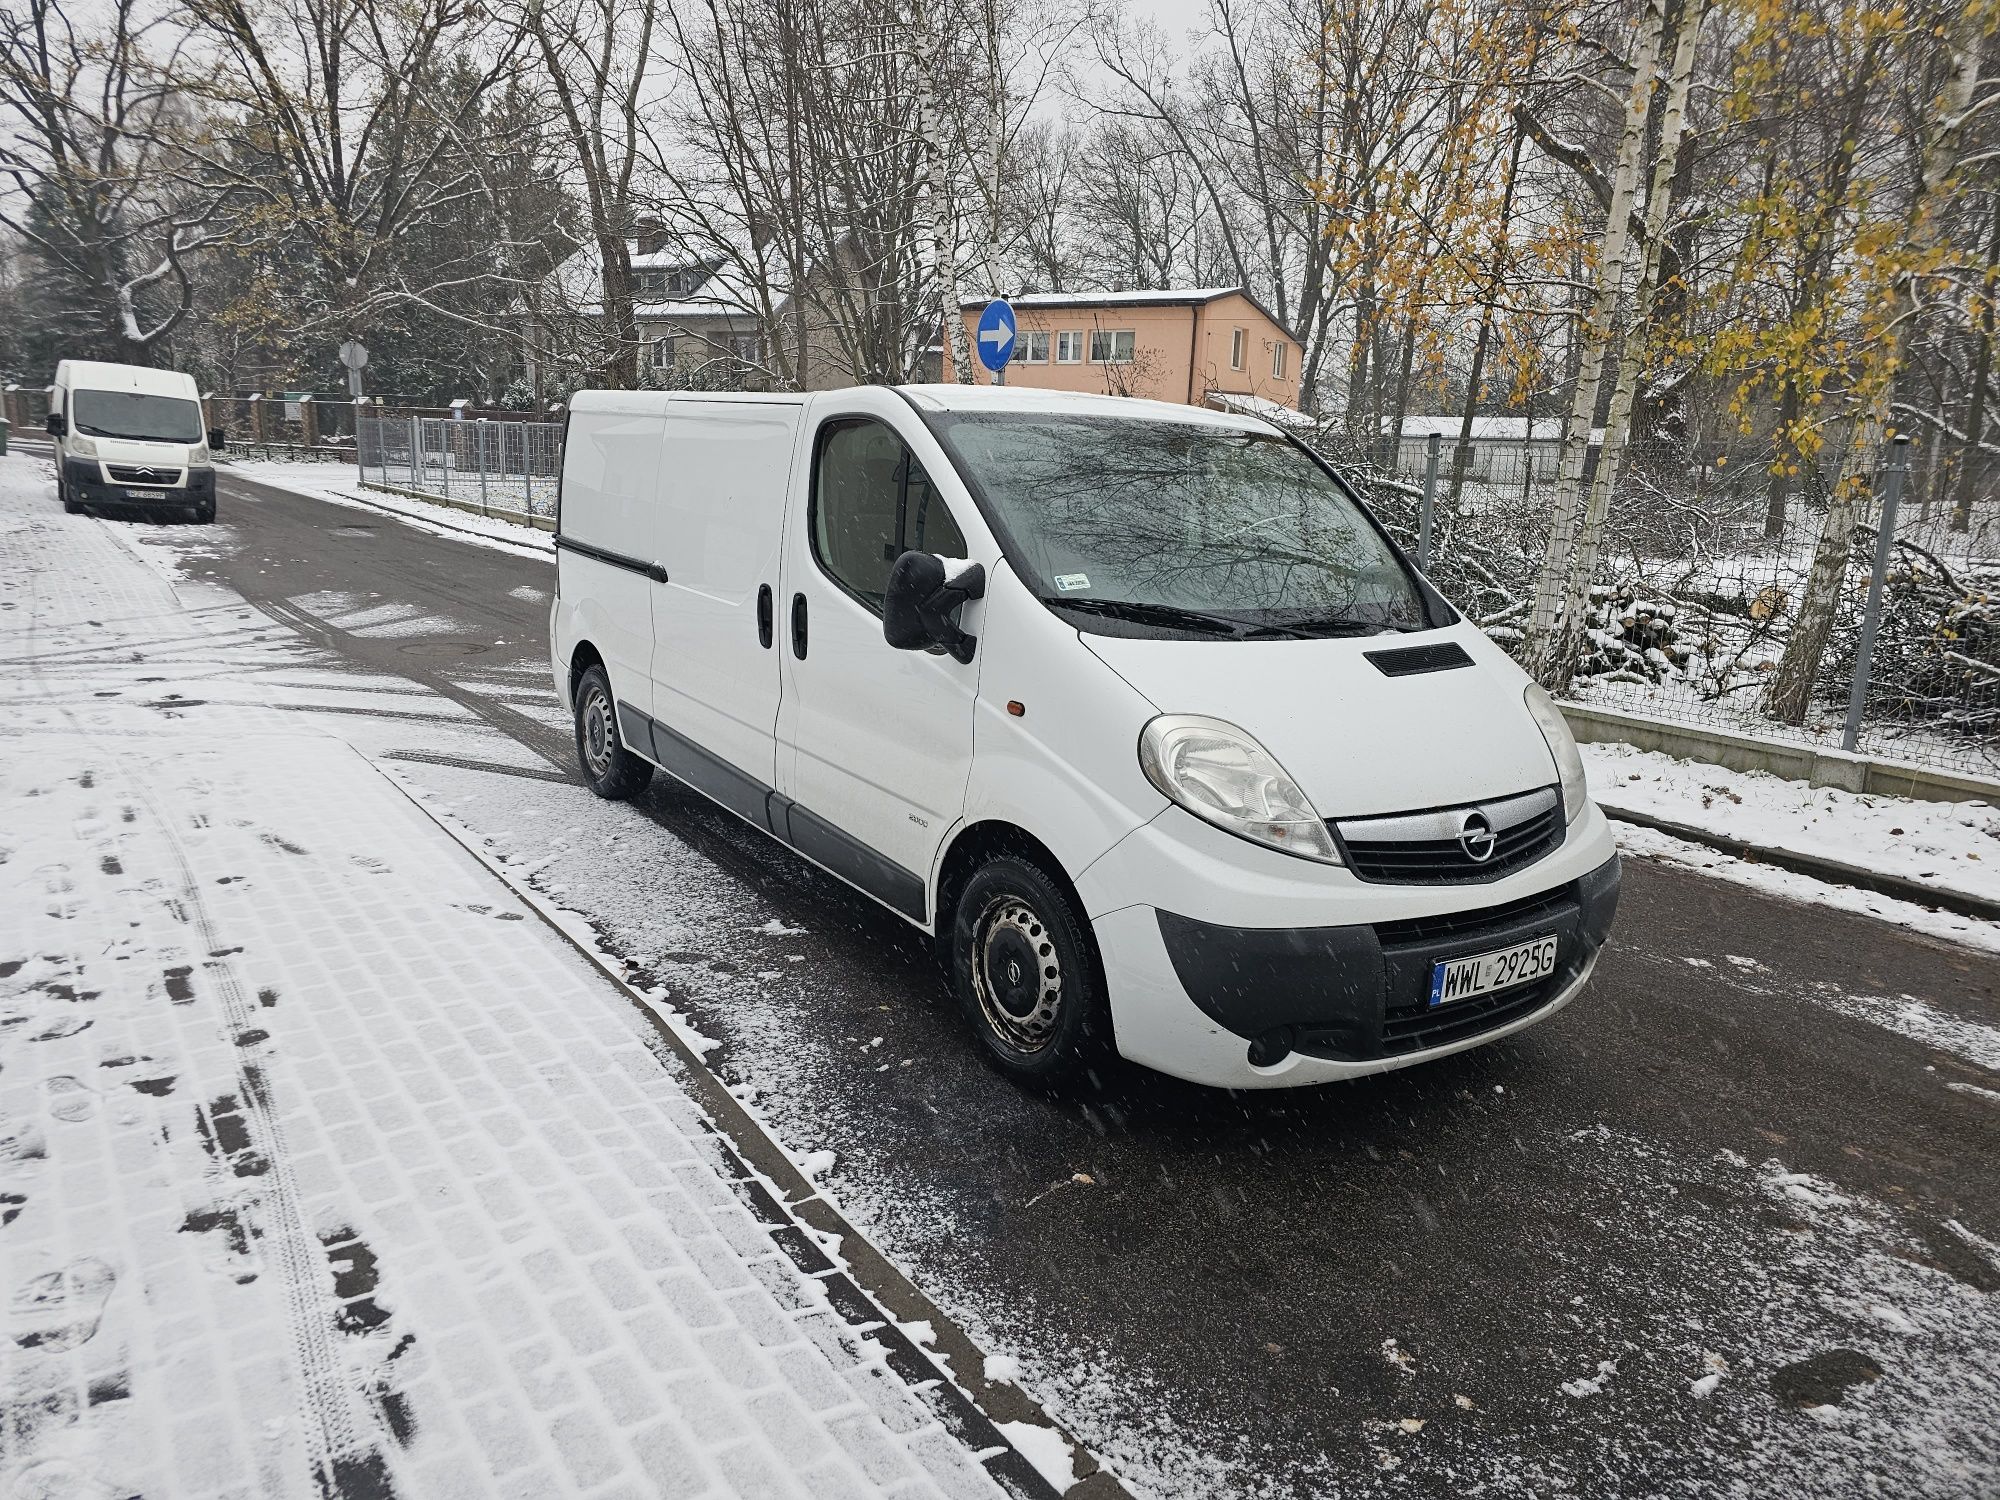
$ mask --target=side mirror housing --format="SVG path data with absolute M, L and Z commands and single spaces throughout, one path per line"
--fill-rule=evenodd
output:
M 899 650 L 942 649 L 963 665 L 972 661 L 976 639 L 962 630 L 953 617 L 962 604 L 984 596 L 985 580 L 983 565 L 956 563 L 948 567 L 946 561 L 930 553 L 906 551 L 894 561 L 883 599 L 883 627 L 886 643 Z
M 51 411 L 47 416 L 45 424 L 47 430 L 52 436 L 61 437 L 67 435 L 68 429 L 68 422 L 65 414 L 58 411 Z
M 220 427 L 215 427 L 207 430 L 206 436 L 208 448 L 216 452 L 225 451 L 227 447 L 226 430 Z

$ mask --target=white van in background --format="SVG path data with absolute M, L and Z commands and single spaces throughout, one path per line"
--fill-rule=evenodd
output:
M 216 494 L 212 454 L 223 446 L 221 430 L 205 431 L 199 390 L 193 377 L 180 372 L 96 361 L 64 360 L 58 363 L 46 426 L 55 444 L 59 499 L 70 514 L 86 509 L 148 511 L 175 508 L 204 524 L 215 520 Z
M 552 655 L 587 780 L 604 797 L 635 795 L 659 766 L 933 936 L 985 1054 L 1017 1080 L 1054 1084 L 1109 1051 L 1200 1083 L 1243 1088 L 1322 1082 L 1402 1067 L 1507 1035 L 1550 1015 L 1579 993 L 1610 930 L 1620 881 L 1612 840 L 1561 715 L 1508 657 L 1435 593 L 1338 477 L 1304 447 L 1262 422 L 1145 401 L 953 384 L 772 396 L 580 392 L 570 406 L 559 506 Z

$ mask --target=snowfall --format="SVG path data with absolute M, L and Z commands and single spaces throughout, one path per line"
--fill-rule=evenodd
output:
M 991 1352 L 977 1371 L 924 1352 L 930 1333 L 847 1296 L 850 1245 L 811 1228 L 702 1111 L 687 1060 L 713 1045 L 664 999 L 607 978 L 647 922 L 710 923 L 698 880 L 669 919 L 562 883 L 620 835 L 593 800 L 461 710 L 399 681 L 352 674 L 304 638 L 177 566 L 216 541 L 202 529 L 111 524 L 60 513 L 40 459 L 0 458 L 0 807 L 0 1280 L 11 1322 L 0 1378 L 0 1495 L 55 1496 L 904 1496 L 1050 1493 L 1096 1461 L 1050 1426 L 991 1421 L 965 1394 L 984 1378 L 1029 1386 L 1139 1493 L 1203 1498 L 1227 1488 L 1207 1434 L 1119 1350 L 1035 1349 L 956 1285 L 934 1289 Z M 1858 847 L 1893 873 L 2000 900 L 2000 814 L 1988 806 L 1855 797 L 1609 746 L 1589 746 L 1592 781 L 1606 803 L 1735 839 L 1850 860 Z M 1659 1207 L 1689 1180 L 1738 1179 L 1816 1229 L 1785 1297 L 1765 1299 L 1771 1344 L 1822 1303 L 1896 1338 L 1973 1354 L 1992 1345 L 1991 1313 L 1900 1256 L 1889 1211 L 1771 1162 L 1665 1160 L 1657 1145 L 1599 1130 L 1573 1142 Z M 845 1127 L 837 1105 L 791 1078 L 753 1101 L 800 1171 L 907 1265 L 953 1229 L 931 1202 L 871 1182 L 821 1143 Z M 1621 823 L 1626 850 L 1801 900 L 1842 905 L 1968 949 L 2000 952 L 2000 926 L 1816 880 Z M 406 499 L 365 495 L 329 466 L 267 466 L 254 477 L 486 545 L 547 557 L 546 535 Z M 2000 1035 L 1912 999 L 1828 993 L 1815 1002 L 1998 1068 Z M 1919 1383 L 1889 1429 L 1836 1412 L 1858 1444 L 1939 1448 L 1992 1386 L 1960 1380 L 1946 1398 Z M 1718 1351 L 1687 1376 L 1687 1399 L 1722 1406 L 1740 1368 Z M 519 796 L 471 827 L 477 767 L 510 770 Z M 1616 1347 L 1563 1390 L 1589 1403 L 1622 1380 Z M 733 997 L 744 1024 L 795 1025 L 762 991 Z M 329 597 L 356 630 L 392 634 L 408 623 Z M 782 954 L 798 931 L 774 916 L 738 934 Z M 511 684 L 522 712 L 551 716 L 545 673 Z
M 342 699 L 390 689 L 327 669 L 309 646 L 236 600 L 181 582 L 135 538 L 168 531 L 65 516 L 50 497 L 43 461 L 0 457 L 0 807 L 0 1217 L 9 1326 L 0 1378 L 0 1493 L 40 1500 L 156 1496 L 979 1496 L 1038 1492 L 1022 1450 L 1066 1478 L 1068 1445 L 1049 1428 L 1001 1435 L 909 1337 L 828 1294 L 844 1270 L 839 1242 L 801 1228 L 693 1103 L 663 1031 L 457 834 L 420 788 L 343 737 Z M 445 718 L 428 742 L 449 752 L 465 731 Z

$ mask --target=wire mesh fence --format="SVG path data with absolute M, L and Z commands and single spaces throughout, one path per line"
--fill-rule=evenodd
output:
M 1576 701 L 1771 739 L 1836 746 L 1849 737 L 1849 698 L 1866 622 L 1888 466 L 1875 478 L 1869 515 L 1849 535 L 1846 580 L 1803 724 L 1784 723 L 1766 711 L 1766 696 L 1797 621 L 1828 507 L 1828 471 L 1774 472 L 1768 453 L 1700 452 L 1683 443 L 1655 440 L 1627 449 L 1616 483 L 1605 546 L 1592 581 L 1581 663 L 1570 694 Z M 1869 643 L 1854 749 L 1988 779 L 2000 777 L 2000 466 L 1971 473 L 1938 459 L 1938 446 L 1912 442 L 1894 461 L 1906 463 L 1875 603 L 1879 626 Z M 1430 574 L 1442 589 L 1496 639 L 1517 648 L 1528 624 L 1535 577 L 1547 545 L 1560 445 L 1554 433 L 1528 435 L 1525 422 L 1485 434 L 1460 454 L 1455 420 L 1439 442 L 1433 477 L 1428 433 L 1361 454 L 1331 442 L 1329 455 L 1368 488 L 1383 519 L 1415 550 L 1430 490 Z
M 360 417 L 353 452 L 362 481 L 475 507 L 484 512 L 525 517 L 553 518 L 560 467 L 562 424 L 550 422 L 441 418 L 416 416 Z

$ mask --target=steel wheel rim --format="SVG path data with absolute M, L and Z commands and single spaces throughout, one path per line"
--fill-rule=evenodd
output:
M 602 692 L 593 687 L 586 696 L 583 708 L 580 743 L 586 767 L 594 778 L 600 778 L 609 772 L 612 755 L 608 706 Z
M 1036 1053 L 1049 1045 L 1055 1034 L 1062 1003 L 1062 966 L 1047 924 L 1025 899 L 1005 893 L 990 900 L 979 915 L 973 932 L 972 979 L 981 1014 L 989 1028 L 1012 1048 L 1025 1053 Z

